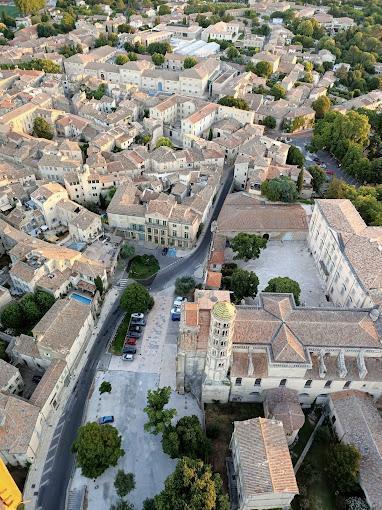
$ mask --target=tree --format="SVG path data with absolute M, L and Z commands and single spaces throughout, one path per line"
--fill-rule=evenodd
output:
M 108 381 L 103 381 L 99 387 L 99 390 L 100 394 L 106 393 L 110 393 L 112 389 L 112 386 L 110 382 Z
M 37 26 L 37 34 L 39 38 L 44 37 L 50 37 L 56 35 L 57 35 L 58 32 L 56 28 L 50 23 L 39 23 Z
M 128 495 L 131 491 L 135 489 L 135 477 L 133 473 L 126 473 L 122 470 L 118 470 L 115 479 L 114 484 L 118 497 L 122 498 Z
M 31 14 L 35 14 L 39 11 L 45 7 L 45 1 L 43 0 L 15 0 L 14 3 L 15 5 L 21 13 L 25 16 Z
M 341 493 L 349 493 L 357 486 L 359 474 L 361 455 L 357 448 L 353 445 L 342 443 L 336 443 L 327 449 L 326 460 L 326 469 L 328 477 L 334 488 Z
M 129 61 L 137 61 L 138 59 L 138 57 L 136 53 L 134 52 L 128 52 L 128 57 Z
M 95 284 L 96 288 L 100 295 L 102 295 L 104 291 L 103 281 L 99 275 L 97 275 L 97 277 L 95 279 Z
M 298 193 L 296 185 L 290 178 L 285 176 L 281 176 L 281 177 L 269 180 L 264 181 L 261 185 L 261 193 L 265 196 L 271 201 L 294 202 L 298 197 Z
M 157 66 L 159 66 L 163 64 L 165 60 L 165 56 L 159 53 L 154 53 L 151 58 L 152 58 L 152 62 Z
M 34 293 L 34 298 L 40 310 L 41 314 L 42 315 L 43 315 L 52 307 L 56 300 L 55 300 L 54 296 L 49 293 L 45 291 L 40 290 L 36 290 Z
M 255 67 L 255 71 L 258 76 L 267 78 L 272 74 L 273 70 L 271 63 L 265 61 L 261 61 L 257 63 Z
M 300 298 L 301 290 L 299 284 L 295 281 L 288 277 L 276 277 L 269 280 L 267 286 L 263 292 L 276 293 L 291 293 L 293 294 L 296 305 L 300 305 Z
M 109 424 L 101 425 L 95 422 L 90 422 L 80 427 L 75 441 L 72 446 L 72 451 L 77 454 L 77 463 L 81 468 L 82 475 L 88 478 L 96 478 L 102 474 L 108 467 L 117 465 L 118 459 L 125 453 L 121 446 L 121 438 L 117 429 Z
M 154 497 L 156 510 L 171 510 L 183 508 L 189 510 L 229 510 L 229 504 L 228 498 L 223 492 L 222 483 L 219 474 L 213 474 L 211 467 L 200 460 L 195 460 L 184 457 L 178 461 L 175 471 L 166 479 L 164 488 L 160 494 Z
M 232 249 L 236 254 L 233 259 L 242 259 L 248 261 L 248 260 L 258 258 L 260 255 L 260 250 L 266 248 L 267 240 L 261 237 L 254 234 L 250 234 L 242 232 L 238 234 L 230 241 L 230 245 Z
M 34 298 L 34 294 L 26 294 L 20 299 L 19 304 L 23 317 L 24 321 L 32 326 L 38 322 L 42 316 L 42 314 Z
M 305 160 L 304 156 L 301 150 L 297 147 L 293 145 L 292 144 L 289 148 L 287 158 L 287 164 L 294 165 L 296 165 L 301 168 L 304 166 Z
M 229 60 L 233 60 L 238 57 L 240 56 L 240 52 L 233 46 L 230 46 L 227 50 L 227 56 Z
M 117 55 L 117 57 L 115 59 L 115 63 L 118 65 L 122 65 L 128 62 L 129 60 L 128 56 L 123 54 L 119 54 L 121 55 Z
M 151 56 L 155 53 L 159 53 L 163 55 L 167 53 L 171 53 L 172 49 L 170 43 L 166 41 L 167 42 L 158 42 L 152 43 L 147 46 L 147 51 Z
M 297 189 L 300 194 L 303 188 L 304 180 L 304 171 L 305 170 L 301 169 L 298 175 L 297 184 Z
M 234 270 L 232 274 L 229 278 L 229 288 L 234 294 L 234 298 L 235 302 L 239 302 L 243 299 L 247 297 L 251 297 L 252 298 L 256 296 L 259 282 L 257 275 L 253 272 L 244 270 L 239 268 Z
M 126 243 L 124 243 L 121 248 L 120 251 L 120 257 L 124 259 L 130 258 L 134 256 L 135 252 L 135 248 L 133 245 Z
M 249 106 L 247 102 L 243 99 L 236 98 L 232 96 L 225 96 L 218 100 L 218 104 L 220 104 L 226 106 L 233 107 L 244 110 L 249 110 Z
M 325 171 L 319 166 L 317 165 L 313 165 L 308 168 L 308 170 L 312 177 L 312 186 L 314 191 L 318 193 L 319 192 L 321 187 L 326 181 L 326 175 Z
M 262 124 L 270 129 L 274 129 L 276 126 L 276 121 L 274 117 L 268 115 L 268 116 L 265 117 L 261 123 Z
M 170 7 L 164 4 L 163 4 L 159 6 L 158 12 L 159 16 L 170 14 L 171 14 L 171 10 Z
M 110 510 L 134 510 L 134 505 L 122 499 L 121 499 L 114 504 L 110 507 Z
M 195 288 L 196 283 L 194 279 L 190 276 L 183 276 L 185 277 L 180 277 L 176 279 L 175 286 L 175 291 L 176 295 L 185 296 L 189 295 Z
M 144 409 L 148 417 L 148 422 L 145 423 L 144 428 L 147 431 L 156 435 L 164 431 L 170 425 L 172 420 L 176 414 L 176 409 L 164 409 L 164 407 L 169 401 L 171 393 L 171 386 L 159 388 L 156 390 L 149 390 L 147 396 L 147 405 Z
M 193 57 L 186 57 L 183 63 L 183 65 L 184 69 L 188 69 L 193 67 L 197 64 L 197 60 Z
M 157 510 L 157 509 L 154 498 L 146 498 L 143 502 L 143 509 L 141 510 Z
M 208 441 L 201 427 L 198 417 L 194 415 L 182 417 L 174 427 L 172 426 L 167 427 L 163 433 L 162 442 L 163 451 L 168 454 L 171 458 L 176 458 L 187 457 L 195 459 L 204 459 L 209 447 Z
M 2 324 L 4 328 L 9 328 L 13 330 L 18 331 L 22 328 L 24 317 L 21 309 L 17 302 L 11 302 L 3 308 L 1 312 L 0 319 Z
M 312 108 L 315 110 L 316 114 L 316 119 L 322 119 L 325 115 L 330 109 L 331 105 L 330 99 L 326 96 L 321 96 L 315 100 L 312 104 Z
M 147 290 L 144 286 L 138 283 L 132 283 L 127 287 L 123 293 L 121 298 L 120 303 L 121 308 L 125 310 L 128 314 L 135 313 L 144 313 L 151 309 L 154 303 L 153 299 Z
M 36 117 L 34 121 L 33 130 L 33 136 L 40 138 L 44 138 L 50 140 L 52 140 L 54 135 L 53 129 L 51 125 L 44 119 L 41 117 Z
M 160 136 L 156 143 L 156 148 L 158 148 L 162 146 L 166 146 L 172 148 L 173 148 L 173 146 L 172 142 L 169 138 L 162 136 L 161 138 Z
M 60 26 L 61 24 L 61 30 L 65 33 L 67 33 L 75 29 L 75 18 L 68 12 L 64 12 L 61 21 Z
M 286 96 L 286 89 L 281 85 L 277 83 L 271 87 L 270 94 L 274 96 L 276 100 L 283 98 Z

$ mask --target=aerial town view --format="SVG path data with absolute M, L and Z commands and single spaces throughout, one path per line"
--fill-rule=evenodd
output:
M 0 510 L 382 510 L 382 0 L 4 0 L 0 0 Z

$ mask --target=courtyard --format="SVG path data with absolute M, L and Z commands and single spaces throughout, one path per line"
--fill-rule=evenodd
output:
M 71 489 L 87 485 L 88 489 L 88 507 L 94 510 L 104 510 L 117 501 L 114 484 L 115 475 L 119 469 L 135 474 L 136 489 L 131 492 L 128 499 L 139 510 L 144 500 L 160 492 L 167 477 L 175 468 L 176 460 L 163 453 L 161 443 L 161 435 L 157 436 L 144 432 L 144 425 L 147 420 L 144 410 L 148 390 L 168 385 L 175 389 L 175 377 L 176 341 L 179 323 L 170 321 L 170 310 L 173 298 L 173 286 L 153 295 L 155 304 L 149 315 L 143 338 L 139 346 L 137 354 L 132 362 L 123 361 L 121 356 L 106 356 L 108 360 L 104 371 L 98 371 L 88 403 L 85 422 L 98 420 L 101 416 L 114 415 L 114 424 L 122 436 L 122 447 L 126 454 L 120 458 L 117 466 L 106 470 L 101 476 L 94 481 L 83 477 L 77 468 L 75 472 Z M 201 411 L 196 401 L 190 394 L 180 396 L 173 390 L 169 406 L 177 409 L 177 419 L 183 416 L 196 414 L 201 420 Z M 109 381 L 113 387 L 111 393 L 100 394 L 98 389 L 102 381 Z
M 270 240 L 258 259 L 246 261 L 240 260 L 235 261 L 239 267 L 256 273 L 259 279 L 259 284 L 258 291 L 262 291 L 267 285 L 268 281 L 272 278 L 280 276 L 284 277 L 286 276 L 298 282 L 301 289 L 301 295 L 300 297 L 301 305 L 313 307 L 318 306 L 328 306 L 329 304 L 326 299 L 324 285 L 320 277 L 312 256 L 309 253 L 306 241 L 278 241 Z M 229 247 L 226 251 L 226 262 L 233 261 L 233 252 Z

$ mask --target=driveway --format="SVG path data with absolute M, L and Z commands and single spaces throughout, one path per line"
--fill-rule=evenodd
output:
M 239 267 L 255 272 L 259 279 L 259 291 L 264 289 L 270 279 L 279 276 L 286 276 L 291 278 L 299 283 L 301 290 L 300 303 L 309 306 L 330 306 L 325 297 L 325 290 L 312 257 L 309 252 L 305 241 L 272 241 L 268 241 L 266 249 L 262 250 L 259 258 L 247 262 L 239 260 L 235 261 Z M 232 250 L 227 248 L 227 260 L 232 260 Z
M 170 311 L 173 299 L 173 286 L 154 294 L 155 304 L 148 317 L 143 339 L 133 362 L 125 362 L 120 357 L 112 356 L 107 370 L 97 373 L 86 413 L 86 421 L 93 421 L 104 415 L 114 415 L 115 424 L 122 436 L 122 446 L 125 451 L 116 468 L 110 468 L 94 482 L 81 476 L 77 468 L 71 489 L 87 484 L 89 507 L 93 510 L 106 510 L 117 500 L 113 484 L 117 470 L 122 469 L 126 472 L 134 472 L 136 480 L 136 488 L 130 495 L 128 499 L 137 509 L 141 509 L 144 499 L 153 496 L 162 490 L 165 479 L 174 469 L 177 462 L 162 452 L 161 435 L 155 436 L 144 431 L 146 416 L 143 410 L 146 404 L 147 390 L 167 385 L 175 389 L 176 364 L 176 345 L 179 323 L 170 321 Z M 173 391 L 169 405 L 177 409 L 177 418 L 187 415 L 195 414 L 201 419 L 202 413 L 195 399 L 189 395 L 179 395 Z M 110 381 L 112 385 L 112 393 L 100 395 L 98 389 L 103 380 Z
M 306 150 L 305 145 L 309 145 L 311 141 L 312 135 L 312 131 L 308 132 L 304 132 L 293 134 L 288 134 L 288 138 L 291 138 L 291 142 L 287 142 L 299 148 L 303 153 L 307 161 L 307 166 L 310 166 L 316 164 L 313 159 L 314 157 L 318 157 L 322 163 L 323 163 L 327 166 L 327 170 L 333 171 L 335 176 L 349 184 L 359 186 L 360 184 L 355 178 L 346 174 L 342 168 L 338 166 L 337 160 L 326 151 L 319 151 L 315 154 L 310 153 Z M 329 176 L 330 180 L 332 178 Z

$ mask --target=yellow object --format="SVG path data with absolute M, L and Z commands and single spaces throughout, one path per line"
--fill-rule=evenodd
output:
M 221 320 L 231 320 L 235 317 L 236 311 L 236 309 L 234 305 L 227 301 L 223 301 L 215 304 L 213 308 L 213 314 L 216 319 Z
M 0 508 L 10 510 L 16 510 L 18 506 L 22 501 L 22 496 L 21 492 L 17 486 L 2 459 L 0 457 Z

